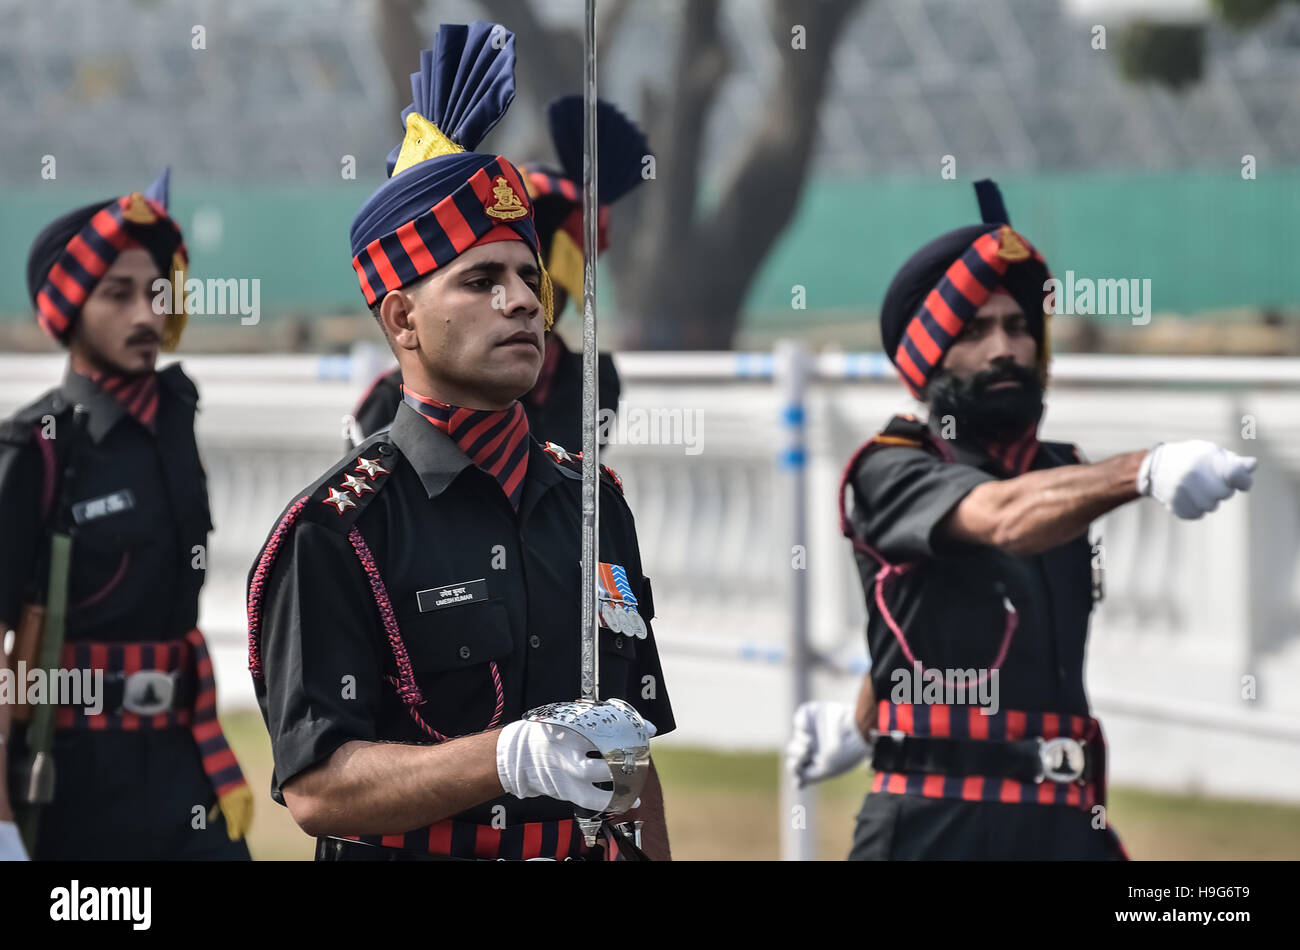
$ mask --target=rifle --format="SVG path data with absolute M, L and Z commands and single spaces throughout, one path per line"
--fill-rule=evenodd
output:
M 41 669 L 49 672 L 59 668 L 66 628 L 71 557 L 75 523 L 71 515 L 71 494 L 76 472 L 78 449 L 84 436 L 89 414 L 84 406 L 77 404 L 74 411 L 50 541 L 49 569 L 43 630 L 40 636 L 39 660 Z M 50 803 L 54 796 L 55 771 L 52 750 L 54 715 L 53 696 L 32 711 L 26 738 L 27 757 L 17 765 L 18 795 L 15 803 L 19 828 L 27 853 L 34 854 L 42 807 Z

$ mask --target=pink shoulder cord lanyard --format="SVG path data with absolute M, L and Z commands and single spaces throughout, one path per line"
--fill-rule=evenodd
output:
M 358 528 L 354 525 L 349 532 L 348 538 L 369 583 L 396 665 L 398 677 L 385 677 L 394 687 L 413 720 L 424 732 L 440 743 L 449 738 L 426 723 L 417 708 L 426 702 L 415 680 L 415 675 L 397 623 L 390 599 L 374 558 Z M 257 640 L 260 617 L 260 600 L 271 566 L 290 527 L 309 499 L 303 497 L 294 504 L 284 516 L 266 545 L 250 585 L 248 606 L 250 671 L 256 678 L 262 675 L 260 651 Z M 484 730 L 496 727 L 500 722 L 504 709 L 504 695 L 501 674 L 495 661 L 489 661 L 489 670 L 495 690 L 495 711 Z
M 908 662 L 925 668 L 911 648 L 904 633 L 889 609 L 885 599 L 885 590 L 887 585 L 920 565 L 920 561 L 905 562 L 896 564 L 889 561 L 878 551 L 857 537 L 846 511 L 845 496 L 851 476 L 861 458 L 879 444 L 872 439 L 859 448 L 849 461 L 843 473 L 839 488 L 838 499 L 841 533 L 852 542 L 855 550 L 875 560 L 880 566 L 874 578 L 874 599 L 884 621 L 898 642 Z M 1002 598 L 1005 620 L 1003 636 L 992 665 L 978 675 L 976 682 L 981 685 L 991 672 L 1001 668 L 1018 625 L 1018 611 L 1005 593 Z M 947 447 L 939 443 L 927 431 L 927 437 L 946 462 L 952 462 L 953 458 Z

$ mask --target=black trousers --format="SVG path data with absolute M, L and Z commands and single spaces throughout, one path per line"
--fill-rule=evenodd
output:
M 1107 827 L 1093 828 L 1094 816 L 1080 809 L 1066 806 L 934 799 L 881 792 L 868 794 L 859 813 L 849 860 L 1119 860 L 1123 858 L 1117 836 Z
M 208 821 L 207 814 L 216 797 L 192 735 L 186 727 L 163 730 L 109 731 L 59 730 L 54 736 L 55 798 L 41 811 L 34 860 L 250 860 L 246 842 L 228 840 L 224 814 Z M 18 728 L 10 754 L 10 768 L 27 753 Z

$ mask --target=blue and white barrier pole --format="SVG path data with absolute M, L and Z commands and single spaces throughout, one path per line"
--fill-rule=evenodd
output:
M 782 395 L 781 407 L 782 437 L 778 460 L 776 497 L 787 498 L 788 549 L 780 555 L 786 559 L 789 580 L 787 649 L 790 659 L 789 701 L 787 722 L 791 722 L 797 706 L 812 698 L 808 632 L 806 391 L 813 367 L 811 355 L 801 343 L 783 340 L 776 348 L 774 370 Z M 816 855 L 816 835 L 815 798 L 810 788 L 799 789 L 781 761 L 781 851 L 783 860 L 813 860 Z

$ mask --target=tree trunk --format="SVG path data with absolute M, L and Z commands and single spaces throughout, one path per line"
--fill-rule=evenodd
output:
M 616 251 L 615 264 L 627 348 L 729 349 L 733 344 L 744 300 L 756 275 L 798 207 L 817 135 L 818 119 L 836 43 L 847 20 L 863 0 L 776 0 L 769 23 L 781 63 L 763 100 L 769 104 L 725 179 L 718 204 L 705 216 L 697 208 L 703 129 L 726 72 L 716 1 L 689 0 L 682 21 L 669 115 L 654 126 L 651 142 L 659 158 L 659 178 L 636 191 L 641 214 L 632 218 L 636 232 L 628 254 Z M 806 49 L 792 49 L 792 29 L 797 25 L 806 28 Z M 652 114 L 665 117 L 662 106 Z

